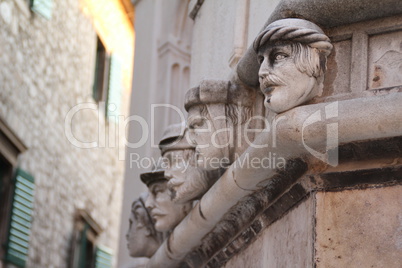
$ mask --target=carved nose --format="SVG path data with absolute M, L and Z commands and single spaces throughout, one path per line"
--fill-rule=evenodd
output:
M 164 175 L 166 179 L 170 180 L 172 177 L 172 175 L 170 171 L 165 170 Z
M 266 78 L 266 77 L 269 73 L 269 69 L 266 63 L 265 64 L 265 60 L 261 65 L 258 73 L 259 77 L 259 79 L 263 79 Z
M 147 209 L 152 209 L 154 206 L 154 202 L 150 199 L 152 199 L 149 195 L 148 198 L 146 200 L 145 205 Z
M 266 78 L 269 74 L 269 72 L 264 70 L 262 71 L 260 71 L 259 74 L 259 78 L 260 82 L 265 79 L 266 79 Z

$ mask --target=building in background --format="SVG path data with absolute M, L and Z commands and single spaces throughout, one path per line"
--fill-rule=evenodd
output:
M 128 227 L 128 220 L 131 202 L 146 188 L 139 182 L 139 174 L 146 168 L 138 162 L 149 157 L 155 158 L 160 154 L 156 146 L 165 126 L 181 121 L 173 109 L 160 108 L 159 104 L 170 104 L 183 110 L 183 96 L 188 89 L 198 85 L 202 79 L 228 79 L 238 74 L 236 65 L 245 54 L 248 58 L 241 68 L 254 76 L 250 80 L 258 78 L 257 72 L 246 71 L 256 63 L 247 51 L 264 25 L 278 19 L 292 17 L 308 19 L 318 24 L 332 40 L 335 49 L 329 57 L 323 96 L 316 103 L 350 100 L 364 104 L 365 98 L 376 97 L 401 91 L 402 79 L 400 75 L 401 35 L 402 30 L 401 17 L 402 11 L 395 0 L 377 1 L 364 1 L 358 0 L 346 3 L 342 1 L 272 0 L 139 0 L 133 1 L 136 9 L 135 26 L 137 37 L 134 76 L 130 113 L 145 118 L 146 126 L 137 121 L 129 126 L 129 140 L 137 144 L 145 133 L 150 137 L 142 144 L 127 150 L 122 219 L 120 232 L 119 267 L 123 267 L 129 261 L 124 234 Z M 355 136 L 359 143 L 349 143 L 340 149 L 340 166 L 323 170 L 319 164 L 313 163 L 311 169 L 272 201 L 262 201 L 263 197 L 249 198 L 249 207 L 233 212 L 236 217 L 246 224 L 235 224 L 226 229 L 219 225 L 199 242 L 198 248 L 187 249 L 187 263 L 191 267 L 198 267 L 201 262 L 209 267 L 349 267 L 376 266 L 399 267 L 401 250 L 401 196 L 400 133 L 392 133 L 392 129 L 382 130 L 393 139 L 361 141 L 366 135 L 363 130 Z M 389 118 L 395 119 L 396 113 L 390 112 Z M 395 111 L 398 107 L 390 105 L 390 111 Z M 256 84 L 247 84 L 259 91 Z M 260 202 L 254 206 L 250 205 L 256 200 Z
M 111 0 L 68 0 L 64 1 L 44 0 L 0 0 L 0 104 L 0 183 L 1 189 L 0 200 L 0 267 L 91 267 L 114 267 L 118 245 L 124 163 L 124 129 L 119 122 L 124 122 L 128 109 L 131 86 L 134 51 L 133 7 L 129 1 Z
M 171 0 L 165 1 L 151 0 L 141 1 L 133 1 L 135 6 L 135 29 L 136 37 L 133 82 L 133 88 L 131 99 L 130 115 L 133 116 L 128 128 L 128 137 L 129 145 L 127 149 L 121 224 L 119 239 L 119 267 L 123 267 L 129 263 L 131 258 L 128 254 L 125 235 L 129 227 L 129 219 L 132 203 L 147 187 L 140 182 L 139 174 L 152 168 L 152 159 L 157 159 L 160 155 L 158 144 L 165 128 L 172 123 L 178 123 L 184 119 L 184 96 L 189 87 L 193 21 L 187 16 L 189 2 L 185 0 Z M 172 105 L 168 108 L 166 104 Z M 143 159 L 142 163 L 138 162 Z
M 128 230 L 131 202 L 147 189 L 139 180 L 139 174 L 151 168 L 151 163 L 145 160 L 140 163 L 140 159 L 158 159 L 160 152 L 157 146 L 164 130 L 168 125 L 181 122 L 187 116 L 184 107 L 184 97 L 187 90 L 196 85 L 202 79 L 222 79 L 227 78 L 234 67 L 279 1 L 247 0 L 202 1 L 176 0 L 163 1 L 157 0 L 134 0 L 135 12 L 135 18 L 134 22 L 136 37 L 132 96 L 131 101 L 130 114 L 143 118 L 148 123 L 144 125 L 137 121 L 130 121 L 128 139 L 134 146 L 127 147 L 121 226 L 119 237 L 119 258 L 118 267 L 123 267 L 129 263 L 131 259 L 128 254 L 125 235 Z M 141 138 L 148 134 L 148 138 L 141 143 Z M 173 106 L 166 107 L 166 103 Z

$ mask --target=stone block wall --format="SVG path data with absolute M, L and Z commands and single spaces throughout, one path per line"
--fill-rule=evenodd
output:
M 117 142 L 120 138 L 115 131 L 108 137 L 115 138 L 116 146 L 107 146 L 103 148 L 83 149 L 76 147 L 67 140 L 65 133 L 65 118 L 70 109 L 81 103 L 95 103 L 92 97 L 92 87 L 94 75 L 96 46 L 96 33 L 89 18 L 82 12 L 79 0 L 54 1 L 52 20 L 47 20 L 31 12 L 25 0 L 0 0 L 0 87 L 0 115 L 29 149 L 19 157 L 19 166 L 34 176 L 36 187 L 33 218 L 27 267 L 66 267 L 69 260 L 75 213 L 79 209 L 84 209 L 104 229 L 98 238 L 98 243 L 108 247 L 117 253 L 124 161 L 118 160 L 118 149 Z M 73 117 L 72 132 L 78 140 L 89 142 L 97 140 L 99 131 L 105 128 L 108 134 L 110 128 L 115 130 L 114 123 L 99 120 L 98 110 L 87 109 L 78 113 Z
M 225 267 L 378 267 L 400 267 L 400 256 L 402 252 L 402 226 L 401 222 L 402 188 L 399 184 L 395 186 L 327 192 L 320 191 L 313 194 L 296 206 L 280 219 L 261 232 L 256 240 L 245 249 L 226 263 Z

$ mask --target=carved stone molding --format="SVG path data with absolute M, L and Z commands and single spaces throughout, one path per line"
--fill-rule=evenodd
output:
M 346 170 L 332 171 L 317 175 L 306 174 L 299 182 L 295 183 L 290 180 L 288 184 L 284 183 L 281 187 L 275 187 L 278 192 L 273 193 L 267 189 L 260 190 L 241 201 L 227 213 L 217 227 L 203 239 L 202 245 L 188 255 L 183 263 L 183 267 L 221 267 L 235 255 L 247 248 L 263 229 L 267 227 L 280 218 L 314 191 L 339 191 L 347 189 L 362 189 L 374 187 L 382 187 L 402 184 L 402 163 L 396 166 L 392 165 L 387 166 L 377 160 L 378 166 L 370 167 L 360 170 Z M 350 161 L 364 161 L 369 162 L 373 159 L 389 159 L 383 163 L 391 163 L 402 155 L 402 136 L 393 138 L 344 144 L 340 149 L 340 163 L 350 163 Z M 274 200 L 269 202 L 266 198 Z M 299 170 L 303 171 L 302 165 Z M 284 187 L 284 191 L 279 190 Z

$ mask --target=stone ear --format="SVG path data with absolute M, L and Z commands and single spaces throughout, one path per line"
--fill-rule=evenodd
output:
M 146 236 L 151 236 L 152 234 L 151 228 L 146 228 Z
M 142 223 L 140 222 L 138 222 L 136 226 L 136 228 L 142 228 L 146 226 Z

